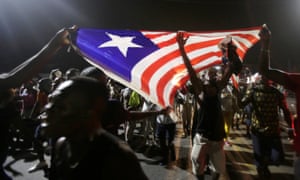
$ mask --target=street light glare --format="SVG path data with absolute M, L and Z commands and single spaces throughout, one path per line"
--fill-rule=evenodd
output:
M 34 43 L 39 44 L 43 44 L 48 37 L 53 35 L 54 31 L 53 30 L 59 29 L 62 27 L 67 27 L 75 24 L 79 25 L 79 22 L 88 22 L 86 16 L 78 11 L 78 8 L 75 7 L 76 4 L 71 4 L 69 1 L 51 0 L 0 0 L 0 32 L 2 35 L 2 42 L 6 42 L 7 45 L 12 49 L 22 49 L 21 41 L 22 42 L 30 41 L 31 45 L 34 46 Z

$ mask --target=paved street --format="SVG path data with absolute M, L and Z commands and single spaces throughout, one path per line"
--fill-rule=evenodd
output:
M 179 135 L 181 130 L 178 126 L 178 134 L 175 140 L 176 154 L 177 157 L 175 162 L 167 167 L 157 165 L 159 158 L 155 152 L 155 148 L 146 147 L 136 150 L 137 155 L 146 174 L 150 180 L 197 180 L 191 173 L 191 164 L 189 158 L 191 150 L 191 144 L 190 137 L 183 138 Z M 232 146 L 225 146 L 228 172 L 231 179 L 236 180 L 244 179 L 246 180 L 257 179 L 257 175 L 253 161 L 251 140 L 244 138 L 245 130 L 243 125 L 240 130 L 232 130 L 232 140 L 231 138 Z M 283 132 L 282 137 L 286 154 L 286 160 L 284 164 L 278 167 L 274 166 L 269 167 L 272 173 L 272 180 L 289 180 L 293 179 L 293 173 L 292 166 L 293 158 L 292 145 L 285 134 Z M 39 171 L 31 174 L 27 173 L 27 169 L 37 161 L 24 162 L 24 158 L 15 163 L 12 167 L 23 174 L 22 176 L 15 176 L 13 180 L 47 180 L 43 176 L 43 172 Z M 6 162 L 10 162 L 13 158 L 9 157 Z M 211 179 L 210 175 L 206 175 L 207 179 Z

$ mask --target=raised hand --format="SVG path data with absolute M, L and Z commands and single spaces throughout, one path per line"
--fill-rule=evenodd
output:
M 185 45 L 188 38 L 189 37 L 185 36 L 185 32 L 183 31 L 178 31 L 177 34 L 177 38 L 176 38 L 178 43 L 180 47 L 183 47 Z
M 259 35 L 262 41 L 263 39 L 263 41 L 266 40 L 270 40 L 271 36 L 271 32 L 265 23 L 264 25 L 263 23 L 261 31 L 260 30 Z
M 71 39 L 70 37 L 71 33 L 75 32 L 78 28 L 75 24 L 74 26 L 68 28 L 64 28 L 58 31 L 54 37 L 53 37 L 49 43 L 49 46 L 52 47 L 58 47 L 67 46 L 71 44 Z

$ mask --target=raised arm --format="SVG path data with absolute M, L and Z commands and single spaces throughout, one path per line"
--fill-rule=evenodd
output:
M 218 81 L 217 82 L 218 88 L 221 89 L 222 89 L 227 85 L 230 78 L 232 76 L 234 67 L 232 63 L 230 62 L 224 65 L 224 71 L 222 76 L 220 80 Z
M 198 96 L 201 94 L 203 87 L 203 85 L 199 78 L 198 79 L 197 75 L 190 62 L 190 60 L 187 55 L 185 50 L 184 46 L 187 40 L 188 39 L 184 37 L 184 32 L 179 32 L 181 31 L 177 32 L 177 41 L 181 55 L 183 59 L 185 65 L 188 71 L 190 78 L 191 84 L 192 82 L 192 87 L 193 89 L 198 102 L 200 102 L 200 100 Z
M 224 57 L 225 55 L 227 60 L 228 61 L 224 62 L 224 68 L 223 73 L 221 78 L 217 83 L 219 89 L 223 89 L 227 84 L 229 80 L 233 73 L 237 74 L 241 71 L 242 67 L 242 64 L 240 59 L 236 51 L 236 47 L 232 42 L 231 37 L 226 37 L 223 41 L 220 42 L 219 47 L 223 47 L 221 48 L 224 54 Z M 223 42 L 225 40 L 226 43 L 224 45 Z
M 285 72 L 280 70 L 271 68 L 270 65 L 270 59 L 271 39 L 271 32 L 265 24 L 262 27 L 262 29 L 259 34 L 259 35 L 261 39 L 261 49 L 259 57 L 259 67 L 260 73 L 270 79 L 279 84 L 285 85 L 285 77 L 284 79 Z
M 69 37 L 70 37 L 70 33 L 75 31 L 76 27 L 74 26 L 70 28 L 65 28 L 57 32 L 55 36 L 36 54 L 15 68 L 14 69 L 7 73 L 0 74 L 0 88 L 2 89 L 6 89 L 14 87 L 18 87 L 25 81 L 30 79 L 39 72 L 44 65 L 49 61 L 58 50 L 64 46 L 70 45 L 71 41 Z

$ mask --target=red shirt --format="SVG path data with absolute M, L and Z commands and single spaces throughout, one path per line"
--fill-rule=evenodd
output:
M 300 74 L 298 73 L 285 73 L 285 85 L 284 83 L 285 88 L 286 88 L 294 92 L 296 97 L 296 102 L 297 118 L 298 120 L 294 123 L 294 127 L 296 132 L 296 136 L 294 140 L 295 151 L 298 153 L 300 153 L 300 124 L 299 120 L 300 116 Z

